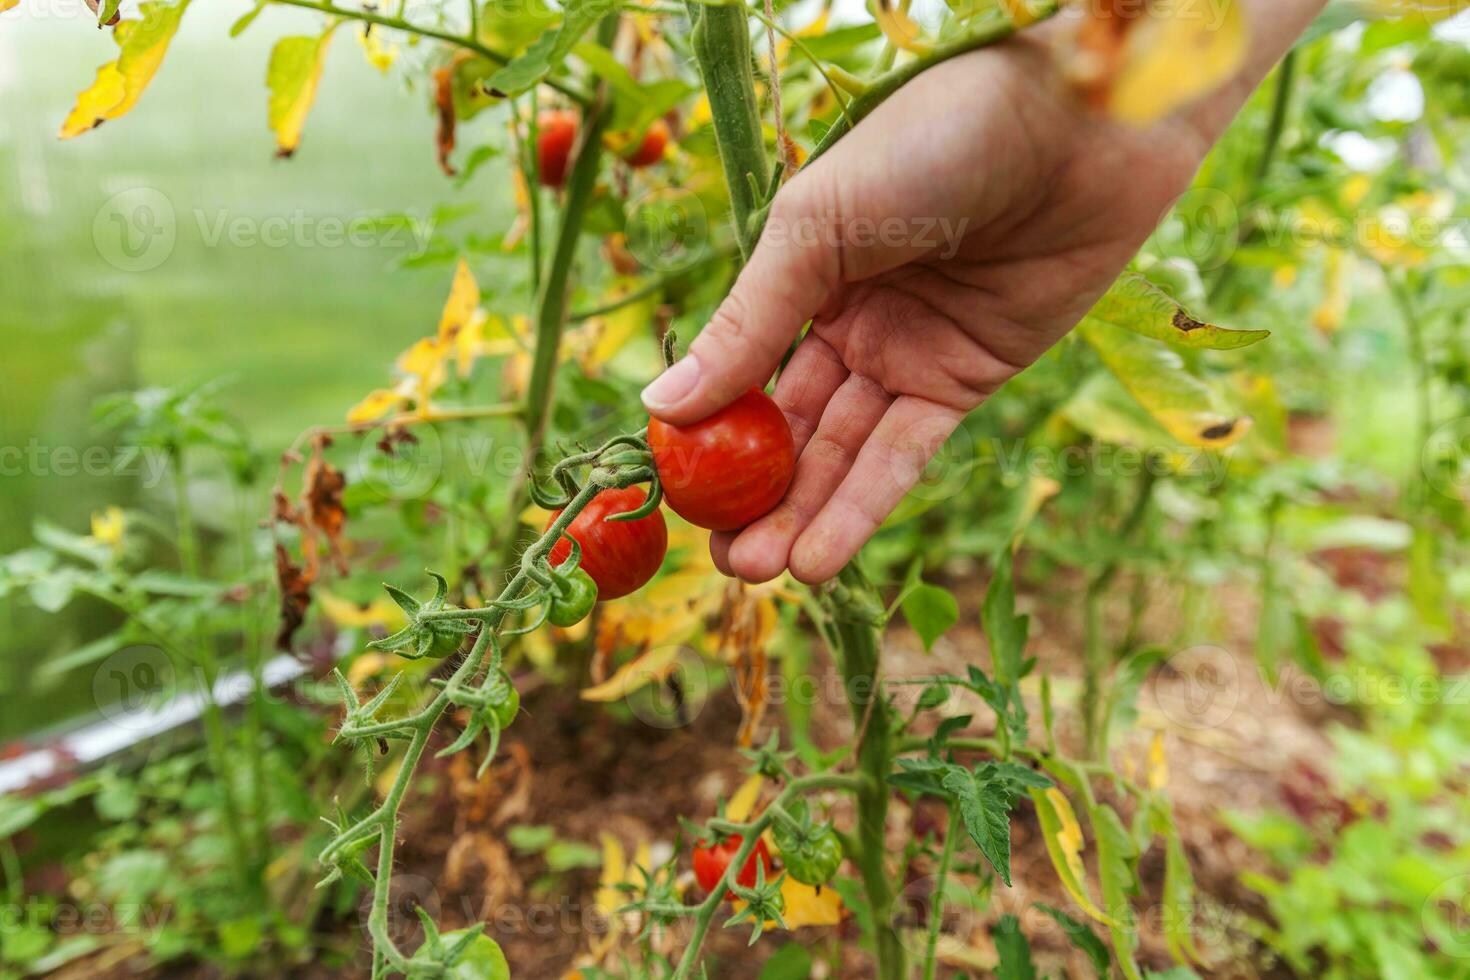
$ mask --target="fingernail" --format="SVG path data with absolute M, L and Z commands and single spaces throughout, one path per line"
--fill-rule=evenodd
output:
M 686 356 L 669 368 L 642 391 L 641 398 L 646 408 L 654 413 L 672 408 L 693 391 L 699 379 L 700 369 L 697 360 L 692 356 Z

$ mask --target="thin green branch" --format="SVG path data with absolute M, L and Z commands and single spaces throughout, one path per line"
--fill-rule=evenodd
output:
M 951 806 L 948 825 L 930 909 L 928 910 L 929 922 L 923 973 L 923 980 L 934 980 L 937 963 L 938 940 L 942 921 L 947 882 L 961 829 L 961 811 L 959 806 Z

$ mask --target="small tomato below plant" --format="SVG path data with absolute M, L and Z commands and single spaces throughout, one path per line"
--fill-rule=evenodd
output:
M 655 418 L 650 420 L 648 438 L 666 500 L 672 510 L 691 523 L 710 530 L 733 531 L 744 527 L 773 509 L 785 494 L 795 470 L 794 440 L 784 414 L 771 398 L 758 389 L 751 389 L 727 406 L 705 419 L 687 426 L 673 426 Z

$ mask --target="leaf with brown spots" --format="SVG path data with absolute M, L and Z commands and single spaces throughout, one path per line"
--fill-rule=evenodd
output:
M 1246 347 L 1268 338 L 1269 330 L 1241 330 L 1225 328 L 1202 322 L 1192 317 L 1164 291 L 1140 274 L 1124 273 L 1087 316 L 1147 337 L 1192 348 L 1230 350 Z

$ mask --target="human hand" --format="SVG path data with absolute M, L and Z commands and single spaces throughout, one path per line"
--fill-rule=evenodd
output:
M 675 425 L 697 421 L 768 379 L 808 319 L 813 323 L 777 382 L 774 397 L 791 425 L 798 455 L 794 480 L 778 508 L 741 531 L 712 535 L 711 552 L 719 569 L 749 581 L 767 581 L 788 568 L 797 579 L 815 584 L 835 576 L 894 509 L 965 415 L 1064 336 L 1104 293 L 1187 185 L 1212 142 L 1315 10 L 1318 0 L 1289 0 L 1269 8 L 1258 3 L 1254 59 L 1237 80 L 1204 104 L 1142 130 L 1089 113 L 1066 93 L 1042 44 L 1018 40 L 941 63 L 902 88 L 778 193 L 761 239 L 729 296 L 684 358 L 643 392 L 650 413 Z

